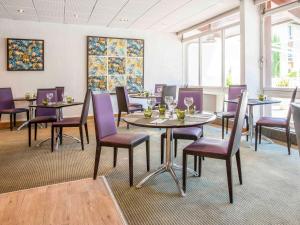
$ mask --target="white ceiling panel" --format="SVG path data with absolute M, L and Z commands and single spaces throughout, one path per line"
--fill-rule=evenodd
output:
M 37 11 L 39 17 L 51 17 L 55 18 L 56 17 L 60 17 L 57 19 L 59 19 L 63 18 L 64 14 L 64 0 L 34 0 L 34 5 Z M 43 21 L 41 18 L 39 19 L 42 21 Z
M 1 0 L 1 3 L 5 6 L 3 7 L 10 6 L 14 6 L 18 8 L 28 7 L 30 7 L 28 8 L 33 7 L 32 0 Z

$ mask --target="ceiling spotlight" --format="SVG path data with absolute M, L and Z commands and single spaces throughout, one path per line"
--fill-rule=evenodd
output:
M 24 9 L 18 9 L 17 12 L 20 13 L 24 13 Z
M 119 20 L 122 22 L 128 22 L 128 18 L 120 18 Z

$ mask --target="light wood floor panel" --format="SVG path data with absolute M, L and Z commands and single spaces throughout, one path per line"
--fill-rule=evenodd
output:
M 0 196 L 0 224 L 3 225 L 111 225 L 117 225 L 126 224 L 125 220 L 108 186 L 104 177 L 99 177 L 96 181 L 89 179 L 85 179 L 30 189 L 2 194 Z

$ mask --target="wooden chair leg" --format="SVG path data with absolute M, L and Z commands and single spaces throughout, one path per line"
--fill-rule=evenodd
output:
M 240 154 L 240 150 L 238 150 L 236 154 L 237 170 L 238 168 L 239 181 L 242 186 L 242 172 L 241 167 Z
M 229 195 L 230 203 L 233 203 L 233 199 L 232 186 L 232 177 L 231 162 L 231 158 L 226 160 L 226 165 L 227 175 L 228 185 Z
M 99 166 L 100 159 L 101 149 L 101 145 L 100 147 L 97 143 L 95 158 L 94 171 L 93 179 L 95 180 L 97 177 L 98 170 Z
M 184 192 L 186 192 L 186 182 L 187 166 L 187 155 L 184 151 L 183 153 L 183 157 L 182 170 L 183 168 L 182 173 L 182 187 Z
M 30 115 L 29 117 L 29 111 L 26 112 L 27 121 L 29 121 L 30 117 L 29 119 Z
M 118 148 L 116 147 L 114 147 L 114 156 L 113 163 L 113 167 L 116 167 L 117 161 Z
M 255 151 L 257 151 L 257 144 L 258 134 L 258 129 L 259 131 L 258 126 L 257 124 L 255 127 Z
M 86 136 L 87 142 L 88 145 L 89 143 L 89 136 L 87 123 L 84 124 Z
M 261 144 L 262 128 L 261 124 L 259 127 L 259 144 Z
M 2 115 L 0 112 L 0 120 L 1 122 Z
M 12 132 L 13 128 L 13 114 L 10 114 L 10 129 Z
M 226 121 L 226 134 L 228 134 L 229 120 L 229 118 L 227 118 Z
M 163 164 L 164 160 L 164 147 L 165 139 L 161 134 L 161 164 Z
M 34 140 L 37 140 L 37 123 L 35 123 L 34 126 Z
M 121 111 L 119 111 L 118 114 L 117 126 L 119 127 L 121 118 Z
M 51 150 L 53 153 L 54 149 L 54 128 L 55 127 L 51 126 Z
M 81 145 L 81 149 L 84 150 L 83 136 L 83 130 L 81 124 L 79 127 L 80 135 Z
M 198 164 L 199 164 L 198 167 L 198 177 L 201 177 L 202 171 L 202 157 L 201 156 L 197 157 L 199 158 L 198 161 L 199 159 Z
M 147 168 L 148 173 L 150 170 L 150 142 L 148 139 L 146 142 L 146 154 Z
M 175 137 L 174 142 L 174 153 L 175 159 L 177 156 L 177 151 L 178 143 L 177 145 L 177 140 Z
M 13 124 L 15 128 L 16 126 L 16 113 L 14 113 L 13 116 Z
M 197 163 L 198 158 L 195 154 L 194 159 L 194 171 L 197 171 L 197 167 L 198 161 Z
M 290 138 L 290 130 L 288 126 L 286 129 L 287 146 L 288 148 L 288 152 L 289 156 L 291 153 L 290 149 L 291 145 Z
M 249 132 L 249 121 L 248 117 L 245 117 L 246 123 L 246 128 L 247 132 L 248 132 Z M 247 133 L 246 138 L 246 141 L 249 141 L 249 137 L 248 133 Z
M 130 188 L 133 184 L 133 149 L 131 146 L 129 149 L 129 174 Z
M 222 139 L 224 139 L 224 122 L 225 118 L 223 116 L 222 118 Z
M 60 127 L 60 132 L 59 130 L 60 134 L 59 132 L 60 138 L 60 145 L 62 145 L 63 141 L 63 127 Z
M 28 144 L 30 148 L 31 146 L 31 123 L 28 123 Z

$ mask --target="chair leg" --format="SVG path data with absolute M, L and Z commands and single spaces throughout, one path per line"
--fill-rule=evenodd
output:
M 101 145 L 100 147 L 97 143 L 95 158 L 94 170 L 94 174 L 93 179 L 95 180 L 97 178 L 97 174 L 99 166 L 100 157 L 101 151 Z
M 261 124 L 259 127 L 259 144 L 261 144 L 262 128 Z
M 198 177 L 201 177 L 202 169 L 202 158 L 200 155 L 199 158 L 198 165 L 199 163 L 198 168 Z
M 34 126 L 34 140 L 37 140 L 37 123 L 35 123 Z
M 83 136 L 83 130 L 81 124 L 79 127 L 80 135 L 81 145 L 81 149 L 84 150 Z
M 31 146 L 31 123 L 28 123 L 28 144 L 30 148 Z
M 255 128 L 255 151 L 257 151 L 257 144 L 258 134 L 259 128 L 258 130 L 258 125 L 256 125 Z
M 59 132 L 60 138 L 60 145 L 62 145 L 63 141 L 63 127 L 60 127 L 60 132 L 59 130 L 60 134 Z
M 241 167 L 240 154 L 240 150 L 238 150 L 236 154 L 237 170 L 238 168 L 239 181 L 242 186 L 242 172 Z
M 248 132 L 249 132 L 249 122 L 248 117 L 245 117 L 246 123 L 246 128 L 247 132 Z M 249 141 L 249 137 L 248 133 L 247 133 L 246 138 L 246 141 Z
M 229 118 L 227 118 L 226 121 L 226 134 L 228 134 L 228 130 L 229 122 Z
M 15 128 L 16 126 L 16 113 L 14 113 L 13 116 L 13 122 Z
M 130 188 L 133 184 L 133 149 L 131 146 L 129 149 L 129 174 Z
M 14 115 L 10 114 L 10 129 L 12 132 L 13 128 L 13 116 Z
M 129 124 L 127 122 L 127 131 L 129 128 Z
M 116 167 L 117 161 L 118 148 L 116 147 L 114 147 L 114 156 L 113 163 L 113 167 Z
M 223 116 L 222 118 L 222 139 L 224 139 L 224 122 L 225 118 Z
M 165 140 L 163 136 L 161 134 L 161 164 L 163 164 L 164 160 L 164 146 Z
M 29 119 L 29 111 L 26 112 L 27 122 Z
M 53 153 L 54 149 L 54 128 L 55 127 L 51 126 L 51 150 Z
M 89 143 L 89 136 L 87 123 L 84 124 L 86 136 L 87 142 L 88 145 Z
M 183 157 L 182 170 L 182 187 L 184 192 L 186 192 L 186 182 L 187 166 L 187 155 L 184 151 L 183 153 Z
M 229 195 L 230 203 L 233 203 L 232 187 L 232 177 L 231 162 L 231 158 L 226 160 L 226 165 L 227 175 L 228 185 Z
M 286 129 L 287 146 L 288 148 L 288 152 L 289 156 L 291 153 L 290 149 L 291 145 L 290 138 L 290 130 L 288 126 Z
M 2 115 L 0 112 L 0 120 L 1 122 Z
M 194 171 L 197 171 L 197 162 L 198 164 L 197 159 L 198 157 L 195 155 L 194 158 Z
M 146 154 L 147 168 L 148 173 L 150 170 L 150 142 L 148 139 L 146 142 Z
M 177 145 L 177 140 L 175 137 L 174 142 L 174 153 L 175 151 L 174 155 L 176 159 L 177 156 L 177 149 L 178 143 Z
M 119 127 L 120 122 L 121 118 L 121 111 L 119 111 L 118 114 L 117 126 Z

